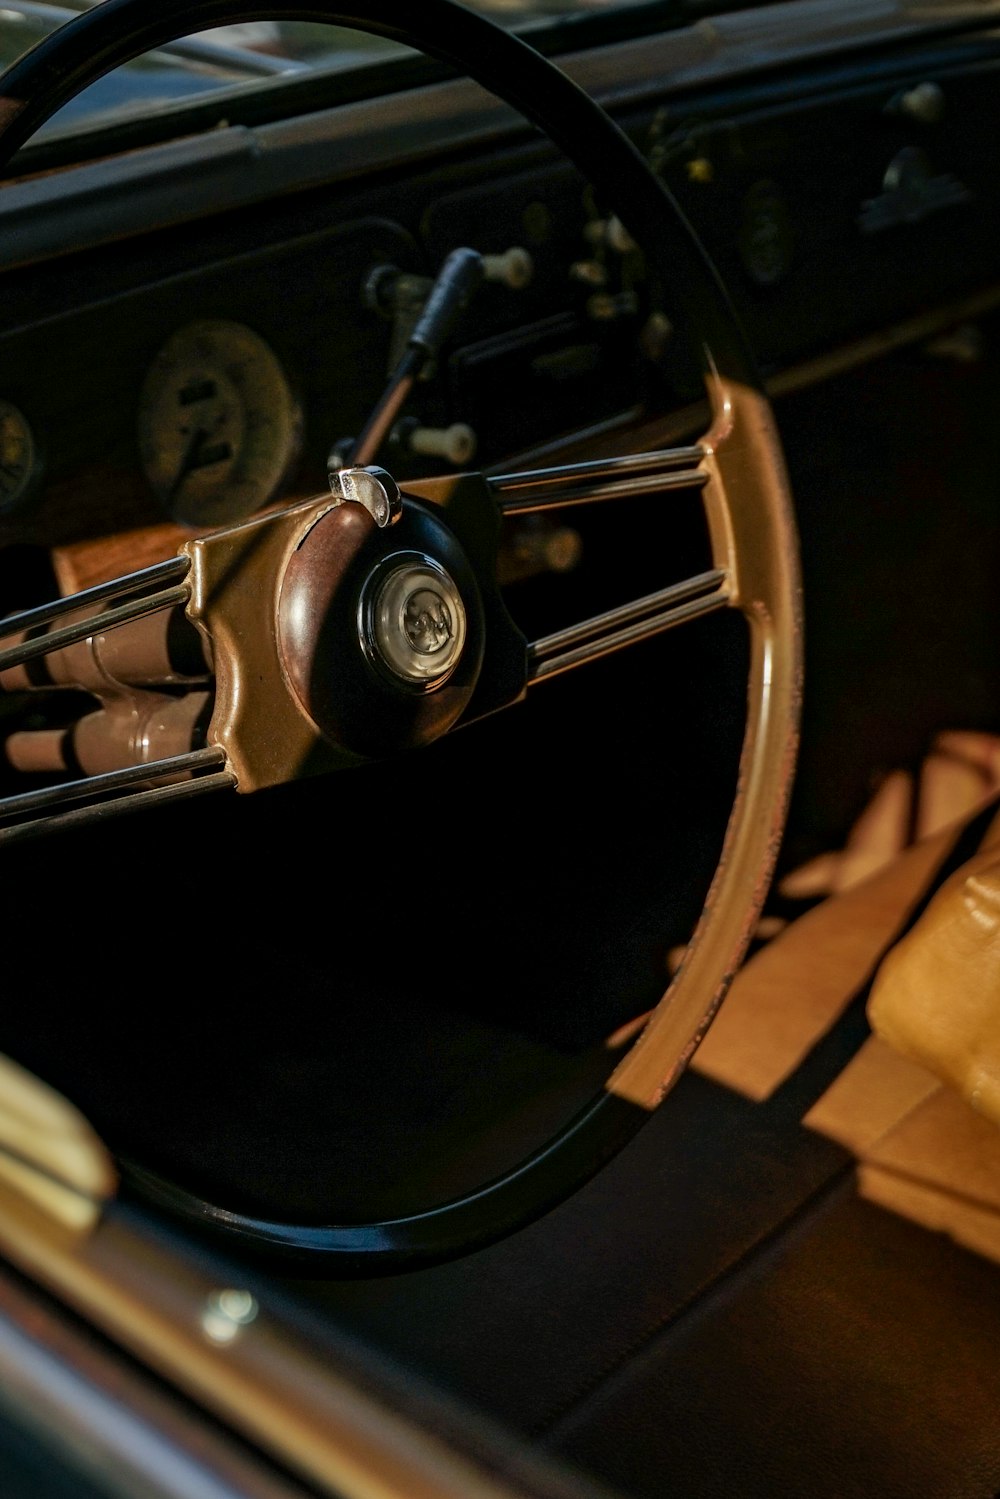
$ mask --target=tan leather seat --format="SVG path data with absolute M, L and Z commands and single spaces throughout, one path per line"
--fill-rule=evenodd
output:
M 1000 860 L 993 849 L 979 853 L 946 882 L 910 933 L 890 952 L 880 967 L 869 1003 L 869 1018 L 876 1033 L 901 1053 L 960 1090 L 973 1108 L 1000 1124 Z
M 988 804 L 907 848 L 869 876 L 823 901 L 776 936 L 747 963 L 693 1061 L 694 1070 L 760 1103 L 773 1096 L 876 975 L 867 1004 L 874 1032 L 805 1115 L 803 1124 L 848 1149 L 857 1160 L 857 1186 L 862 1198 L 943 1234 L 1000 1264 L 1000 1112 L 999 1085 L 1000 1049 L 1000 816 Z M 959 867 L 902 937 L 941 869 L 966 845 Z M 963 1097 L 978 1088 L 976 1113 Z M 968 840 L 986 814 L 984 832 Z

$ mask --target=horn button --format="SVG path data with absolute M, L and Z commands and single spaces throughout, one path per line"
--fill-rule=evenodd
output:
M 447 571 L 432 558 L 418 553 L 395 553 L 388 556 L 364 586 L 359 609 L 359 630 L 364 648 L 373 662 L 411 690 L 433 691 L 447 680 L 460 660 L 466 637 L 466 610 L 460 591 Z
M 278 600 L 278 640 L 283 669 L 293 693 L 326 740 L 369 759 L 428 744 L 451 728 L 469 704 L 484 660 L 484 607 L 476 577 L 456 536 L 432 510 L 405 498 L 395 522 L 383 528 L 362 503 L 341 503 L 326 511 L 301 539 L 285 568 Z

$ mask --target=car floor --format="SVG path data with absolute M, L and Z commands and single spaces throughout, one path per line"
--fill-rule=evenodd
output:
M 953 763 L 925 791 L 924 834 L 891 859 L 878 846 L 893 819 L 877 809 L 868 818 L 867 874 L 861 834 L 823 877 L 845 884 L 761 946 L 742 973 L 693 1066 L 628 1148 L 581 1192 L 518 1235 L 452 1263 L 388 1278 L 344 1282 L 286 1279 L 282 1288 L 315 1334 L 315 1314 L 507 1427 L 525 1441 L 627 1496 L 897 1496 L 916 1499 L 991 1499 L 1000 1484 L 1000 1133 L 927 1073 L 896 1056 L 868 1031 L 864 1002 L 880 955 L 918 914 L 939 882 L 981 847 L 1000 843 L 994 789 L 984 796 L 993 745 L 948 739 L 944 759 L 974 760 L 984 772 L 960 790 Z M 976 808 L 934 831 L 925 824 L 977 790 Z

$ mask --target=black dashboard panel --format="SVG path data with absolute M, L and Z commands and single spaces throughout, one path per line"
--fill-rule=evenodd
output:
M 433 473 L 449 463 L 411 450 L 413 426 L 441 432 L 460 422 L 475 433 L 474 463 L 493 468 L 655 410 L 683 409 L 702 392 L 695 363 L 667 319 L 640 261 L 584 184 L 537 139 L 521 130 L 485 154 L 471 148 L 428 163 L 422 174 L 323 184 L 165 230 L 39 260 L 6 272 L 1 397 L 25 414 L 36 439 L 40 472 L 21 503 L 0 516 L 0 544 L 66 542 L 164 521 L 169 514 L 141 469 L 136 409 L 145 374 L 167 338 L 194 321 L 219 318 L 248 325 L 271 346 L 302 409 L 302 448 L 279 497 L 322 489 L 330 450 L 358 433 L 383 386 L 406 321 L 374 306 L 373 272 L 431 278 L 457 243 L 496 257 L 516 246 L 530 253 L 534 274 L 524 287 L 487 283 L 460 321 L 447 356 L 420 384 L 384 457 L 402 478 Z M 968 298 L 993 299 L 1000 204 L 992 162 L 991 123 L 998 71 L 981 36 L 963 57 L 961 46 L 811 76 L 799 73 L 794 87 L 732 85 L 728 91 L 664 91 L 622 115 L 622 123 L 677 197 L 730 289 L 766 377 L 777 383 L 810 360 L 839 359 L 852 343 L 911 320 L 948 316 Z M 229 156 L 213 142 L 210 171 Z
M 661 119 L 656 126 L 654 149 L 667 158 L 663 173 L 705 240 L 741 312 L 761 364 L 771 371 L 980 288 L 993 278 L 1000 208 L 995 182 L 993 127 L 996 72 L 991 66 L 870 82 L 862 75 L 846 84 L 841 93 L 728 118 L 679 127 L 672 160 L 662 138 L 669 135 Z

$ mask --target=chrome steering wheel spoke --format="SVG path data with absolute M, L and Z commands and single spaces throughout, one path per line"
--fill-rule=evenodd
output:
M 730 599 L 727 573 L 721 569 L 712 569 L 529 643 L 529 684 L 547 679 L 653 637 L 680 624 L 705 616 L 728 606 Z
M 498 476 L 486 481 L 503 518 L 508 519 L 625 500 L 646 499 L 654 505 L 658 498 L 682 491 L 703 494 L 719 480 L 707 465 L 708 451 L 699 444 Z M 728 556 L 723 556 L 708 570 L 565 627 L 528 643 L 528 685 L 550 678 L 640 642 L 683 623 L 727 607 L 731 600 Z

